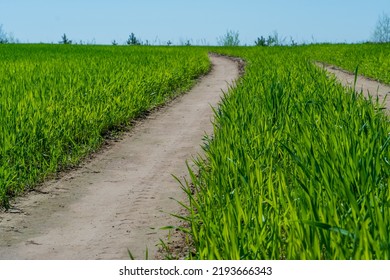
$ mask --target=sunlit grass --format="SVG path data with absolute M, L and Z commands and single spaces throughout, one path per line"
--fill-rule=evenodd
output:
M 390 43 L 372 44 L 374 43 L 367 43 L 365 44 L 357 44 L 353 45 L 345 44 L 334 44 L 336 45 L 329 44 L 299 47 L 298 49 L 308 57 L 309 57 L 313 60 L 319 61 L 334 65 L 354 73 L 357 66 L 359 69 L 359 74 L 366 76 L 390 85 Z
M 242 57 L 247 61 L 246 73 L 235 88 L 226 93 L 221 106 L 216 110 L 213 140 L 205 143 L 206 157 L 196 162 L 200 170 L 198 177 L 191 172 L 191 182 L 196 190 L 193 195 L 189 189 L 191 232 L 197 254 L 192 258 L 205 259 L 390 259 L 390 194 L 389 190 L 390 174 L 389 152 L 390 136 L 390 126 L 387 118 L 381 111 L 375 110 L 380 106 L 364 99 L 361 95 L 345 89 L 334 80 L 328 78 L 324 71 L 317 68 L 301 49 L 287 48 L 238 48 L 232 49 L 216 49 L 217 52 Z
M 0 203 L 6 206 L 9 197 L 33 186 L 49 174 L 78 162 L 82 157 L 98 148 L 107 132 L 126 123 L 143 112 L 166 101 L 192 85 L 195 78 L 209 70 L 209 63 L 206 51 L 196 48 L 135 47 L 66 46 L 52 45 L 0 45 Z

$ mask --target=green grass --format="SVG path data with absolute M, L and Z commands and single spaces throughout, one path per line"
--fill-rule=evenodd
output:
M 324 62 L 334 65 L 354 73 L 357 66 L 360 74 L 366 76 L 387 84 L 390 84 L 390 43 L 384 43 L 378 44 L 370 43 L 364 44 L 356 44 L 352 45 L 344 44 L 329 44 L 308 46 L 296 48 L 304 53 L 304 55 L 312 59 L 312 60 Z
M 149 109 L 165 102 L 181 92 L 187 90 L 198 76 L 207 72 L 210 66 L 205 50 L 197 48 L 136 47 L 71 46 L 53 45 L 0 45 L 0 204 L 7 206 L 10 197 L 34 186 L 48 175 L 79 162 L 80 158 L 92 152 L 100 146 L 106 133 L 124 124 Z
M 188 188 L 192 239 L 197 253 L 191 258 L 204 259 L 390 259 L 390 194 L 389 190 L 390 174 L 390 126 L 387 118 L 373 100 L 367 101 L 360 95 L 345 89 L 333 79 L 329 79 L 324 71 L 313 65 L 313 56 L 309 56 L 310 47 L 300 48 L 276 47 L 272 48 L 247 48 L 215 49 L 216 52 L 244 58 L 247 63 L 246 73 L 235 88 L 226 93 L 221 106 L 215 111 L 214 138 L 204 144 L 205 158 L 197 161 L 199 177 L 191 172 L 191 182 L 196 190 L 193 195 Z
M 207 50 L 244 58 L 247 64 L 245 75 L 224 97 L 220 107 L 215 109 L 214 135 L 204 143 L 205 159 L 198 159 L 199 175 L 190 171 L 194 191 L 185 188 L 189 195 L 190 230 L 196 253 L 192 258 L 203 259 L 390 259 L 390 150 L 390 123 L 375 100 L 365 100 L 362 96 L 344 88 L 314 65 L 314 61 L 326 62 L 353 71 L 359 66 L 359 73 L 389 83 L 389 44 L 365 44 L 361 45 L 320 45 L 297 47 L 252 48 L 126 47 L 37 45 L 0 45 L 0 202 L 6 206 L 10 197 L 33 187 L 50 174 L 79 162 L 81 158 L 99 148 L 106 133 L 129 122 L 133 118 L 171 98 L 192 85 L 195 78 L 209 70 Z

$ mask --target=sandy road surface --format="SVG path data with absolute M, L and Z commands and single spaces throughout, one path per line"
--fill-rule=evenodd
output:
M 375 98 L 378 96 L 379 100 L 381 103 L 385 100 L 384 106 L 390 115 L 390 86 L 378 82 L 371 79 L 366 78 L 362 76 L 358 76 L 356 83 L 355 90 L 360 92 L 362 90 L 364 94 L 367 98 L 369 94 Z M 336 76 L 337 79 L 345 86 L 349 87 L 353 87 L 355 78 L 355 75 L 339 68 L 332 66 L 324 65 L 317 62 L 317 65 L 326 69 L 330 73 Z M 385 101 L 386 95 L 387 97 Z
M 152 114 L 115 145 L 96 155 L 93 160 L 57 181 L 48 182 L 37 192 L 18 198 L 9 212 L 0 214 L 0 259 L 128 259 L 127 247 L 137 259 L 145 258 L 145 247 L 149 252 L 149 259 L 155 256 L 160 238 L 164 239 L 167 232 L 158 229 L 178 222 L 167 213 L 178 213 L 180 209 L 179 204 L 169 197 L 184 201 L 185 196 L 171 174 L 181 177 L 188 175 L 185 162 L 200 153 L 203 135 L 212 132 L 211 120 L 212 116 L 211 106 L 216 106 L 220 100 L 221 90 L 226 91 L 228 87 L 238 76 L 238 68 L 235 62 L 221 57 L 211 57 L 214 69 L 206 76 L 188 93 L 157 112 Z

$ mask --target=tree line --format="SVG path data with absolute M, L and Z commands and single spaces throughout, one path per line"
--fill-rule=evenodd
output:
M 390 16 L 384 13 L 379 16 L 373 33 L 371 37 L 371 42 L 384 43 L 390 42 Z M 254 41 L 254 46 L 268 46 L 291 45 L 298 45 L 291 37 L 288 44 L 286 38 L 281 38 L 276 31 L 274 33 L 265 37 L 261 36 Z M 225 34 L 217 38 L 217 44 L 220 46 L 240 46 L 239 31 L 228 30 Z M 5 32 L 2 25 L 0 25 L 0 44 L 15 43 L 19 43 L 19 40 L 14 38 L 14 36 Z M 125 43 L 127 45 L 151 45 L 148 39 L 144 42 L 133 33 L 131 33 Z M 63 44 L 73 44 L 73 41 L 69 39 L 65 33 L 64 33 L 58 43 Z M 192 45 L 192 40 L 185 40 L 179 44 L 188 46 Z M 169 46 L 173 44 L 169 39 L 164 45 Z M 116 40 L 112 40 L 112 45 L 117 45 L 119 44 Z

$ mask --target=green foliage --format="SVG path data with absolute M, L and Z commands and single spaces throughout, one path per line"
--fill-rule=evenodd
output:
M 266 38 L 262 36 L 255 41 L 255 46 L 280 46 L 282 45 L 284 40 L 282 40 L 277 32 L 276 31 L 272 34 L 274 35 L 269 35 L 267 39 Z
M 195 78 L 209 70 L 209 63 L 206 52 L 201 49 L 184 47 L 180 48 L 152 47 L 122 47 L 43 45 L 0 45 L 1 58 L 0 63 L 0 202 L 6 205 L 10 196 L 17 194 L 28 188 L 32 188 L 36 183 L 52 173 L 77 163 L 81 158 L 99 147 L 108 131 L 127 123 L 147 110 L 163 103 L 192 85 Z
M 256 41 L 255 42 L 255 46 L 267 46 L 267 42 L 265 38 L 262 36 L 259 38 L 258 37 Z
M 239 32 L 237 31 L 228 30 L 225 35 L 221 36 L 222 37 L 217 38 L 218 45 L 221 46 L 229 47 L 234 46 L 239 46 L 240 42 L 239 37 Z
M 329 44 L 306 46 L 298 48 L 296 51 L 302 51 L 302 54 L 314 61 L 319 61 L 338 66 L 353 73 L 358 66 L 359 70 L 359 74 L 378 80 L 384 83 L 390 84 L 390 43 L 382 44 L 367 43 L 365 44 L 348 45 L 346 44 Z
M 325 61 L 353 71 L 359 66 L 360 73 L 389 83 L 390 44 L 366 44 L 361 45 L 319 45 L 299 47 L 249 48 L 216 48 L 212 51 L 244 58 L 248 62 L 245 76 L 225 94 L 219 108 L 215 109 L 214 136 L 205 138 L 205 158 L 197 161 L 199 175 L 190 170 L 191 180 L 185 189 L 189 197 L 187 209 L 190 213 L 191 233 L 196 249 L 196 259 L 390 259 L 390 149 L 390 124 L 387 117 L 378 109 L 380 105 L 342 87 L 333 79 L 329 79 L 324 71 L 314 66 L 312 61 Z M 211 48 L 177 47 L 121 47 L 41 45 L 0 45 L 0 78 L 0 200 L 6 206 L 9 197 L 32 187 L 51 173 L 76 163 L 84 156 L 98 148 L 107 132 L 128 122 L 145 111 L 164 102 L 192 85 L 194 79 L 210 69 L 206 52 Z
M 266 41 L 267 46 L 277 46 L 282 44 L 278 34 L 277 31 L 276 33 L 275 31 L 273 35 L 269 35 Z
M 198 177 L 190 169 L 191 181 L 187 183 L 192 239 L 195 245 L 198 259 L 390 259 L 390 162 L 389 136 L 390 123 L 374 100 L 366 100 L 362 96 L 344 88 L 333 79 L 329 79 L 324 71 L 313 64 L 308 53 L 320 51 L 321 47 L 311 48 L 286 47 L 266 48 L 217 48 L 216 52 L 243 58 L 247 61 L 246 75 L 224 95 L 222 104 L 215 112 L 214 137 L 204 144 L 205 158 L 196 161 L 199 172 Z
M 128 40 L 126 42 L 127 45 L 140 45 L 142 44 L 140 40 L 136 37 L 134 33 L 131 33 L 129 36 Z
M 68 40 L 70 39 L 66 36 L 65 32 L 61 38 L 61 41 L 58 43 L 66 45 L 72 44 L 72 40 Z

